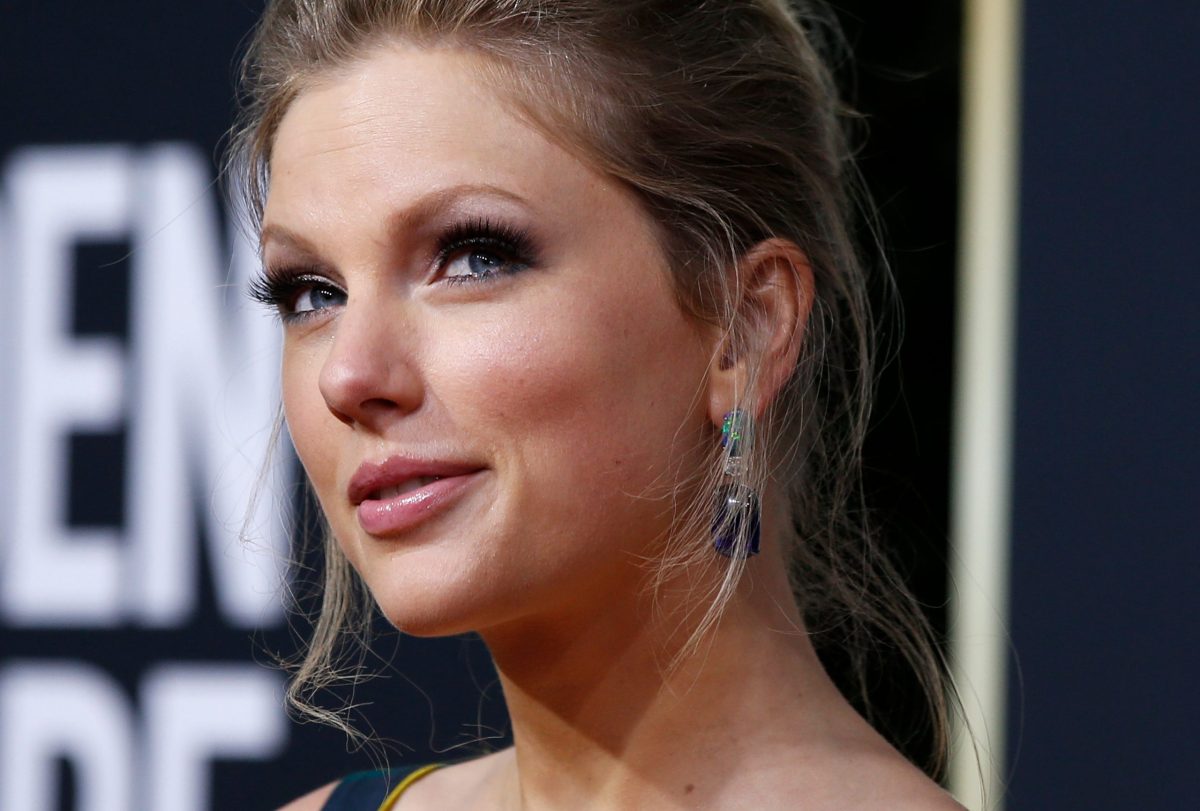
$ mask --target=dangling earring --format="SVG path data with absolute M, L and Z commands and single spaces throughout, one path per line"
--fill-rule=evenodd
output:
M 723 556 L 745 558 L 759 553 L 760 530 L 760 505 L 758 496 L 753 489 L 744 483 L 747 466 L 746 454 L 752 440 L 751 418 L 744 410 L 736 409 L 726 414 L 723 421 L 721 445 L 724 450 L 723 483 L 717 488 L 716 497 L 717 502 L 712 528 L 715 550 Z M 744 547 L 738 540 L 745 537 Z

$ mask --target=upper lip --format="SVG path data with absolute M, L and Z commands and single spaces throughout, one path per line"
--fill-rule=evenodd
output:
M 469 474 L 483 469 L 477 464 L 452 461 L 419 459 L 401 456 L 393 456 L 380 463 L 364 462 L 354 474 L 348 485 L 348 496 L 352 504 L 357 506 L 379 491 L 400 485 L 413 478 L 430 477 L 444 478 Z

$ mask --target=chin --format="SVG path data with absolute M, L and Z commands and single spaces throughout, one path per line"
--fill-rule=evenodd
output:
M 367 572 L 364 579 L 379 611 L 392 626 L 403 633 L 419 637 L 443 637 L 478 631 L 513 609 L 513 595 L 501 593 L 503 579 L 488 571 L 480 571 L 469 563 L 451 560 L 436 554 L 423 554 L 426 550 L 415 550 L 392 560 L 390 566 Z
M 444 595 L 439 596 L 414 593 L 410 591 L 397 595 L 390 589 L 379 590 L 371 589 L 372 596 L 381 615 L 397 630 L 408 635 L 425 638 L 451 636 L 476 631 L 478 624 L 478 614 L 460 600 L 451 601 Z

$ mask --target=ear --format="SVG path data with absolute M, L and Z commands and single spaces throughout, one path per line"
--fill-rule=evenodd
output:
M 749 411 L 754 418 L 760 418 L 796 368 L 814 297 L 813 271 L 807 257 L 794 242 L 773 237 L 753 246 L 738 263 L 733 281 L 736 308 L 732 330 L 724 336 L 716 354 L 709 382 L 709 418 L 719 426 L 728 412 L 736 407 Z

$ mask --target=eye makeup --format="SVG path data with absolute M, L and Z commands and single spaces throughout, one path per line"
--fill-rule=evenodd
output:
M 451 222 L 437 237 L 431 261 L 430 284 L 454 285 L 490 283 L 533 267 L 538 263 L 538 250 L 528 230 L 488 217 L 472 217 Z M 318 314 L 325 309 L 345 303 L 348 294 L 341 286 L 330 279 L 327 270 L 317 265 L 281 263 L 263 268 L 261 275 L 250 284 L 249 294 L 253 299 L 276 310 L 285 325 Z
M 279 267 L 266 268 L 259 277 L 250 283 L 249 292 L 251 298 L 275 310 L 285 324 L 315 315 L 324 310 L 344 302 L 346 294 L 316 267 L 283 265 Z
M 440 238 L 435 264 L 439 280 L 449 284 L 476 283 L 491 280 L 498 276 L 515 274 L 536 264 L 537 252 L 528 231 L 503 223 L 483 218 L 463 221 L 451 226 Z M 466 273 L 451 273 L 452 269 L 466 270 Z

